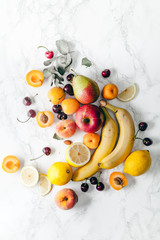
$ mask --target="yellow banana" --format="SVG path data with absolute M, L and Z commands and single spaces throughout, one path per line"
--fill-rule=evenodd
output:
M 122 163 L 127 157 L 130 153 L 132 149 L 134 142 L 135 131 L 134 124 L 133 120 L 129 112 L 126 110 L 125 109 L 113 106 L 105 101 L 103 100 L 100 101 L 101 106 L 105 107 L 115 112 L 116 117 L 119 125 L 119 129 L 120 133 L 119 134 L 119 138 L 116 146 L 114 150 L 106 157 L 101 161 L 97 165 L 101 168 L 110 169 L 115 167 Z
M 88 178 L 94 174 L 99 170 L 98 163 L 112 151 L 115 145 L 117 137 L 118 129 L 117 131 L 117 126 L 115 122 L 111 117 L 105 108 L 102 108 L 103 111 L 105 116 L 105 122 L 102 130 L 102 134 L 100 143 L 98 147 L 88 163 L 84 166 L 77 169 L 74 173 L 72 179 L 74 181 L 81 181 L 87 178 Z

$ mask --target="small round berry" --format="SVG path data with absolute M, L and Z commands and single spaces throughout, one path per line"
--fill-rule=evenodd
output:
M 143 140 L 143 144 L 147 146 L 149 146 L 154 142 L 149 138 L 144 138 Z
M 74 75 L 75 74 L 70 73 L 72 74 L 67 75 L 67 77 L 66 77 L 68 81 L 72 82 Z
M 23 104 L 26 106 L 32 105 L 30 104 L 32 103 L 31 98 L 27 97 L 26 97 L 23 99 Z
M 89 185 L 86 183 L 82 183 L 81 185 L 81 189 L 83 192 L 87 192 L 89 188 Z
M 103 191 L 104 189 L 104 184 L 101 182 L 99 182 L 96 187 L 97 190 L 99 191 Z
M 140 122 L 138 126 L 139 126 L 139 130 L 141 131 L 145 131 L 147 127 L 148 126 L 146 122 Z
M 109 77 L 111 73 L 109 69 L 106 69 L 102 71 L 102 75 L 104 78 L 108 78 Z
M 96 177 L 92 177 L 90 178 L 90 182 L 92 185 L 96 185 L 98 182 Z
M 74 95 L 73 90 L 73 88 L 71 84 L 66 84 L 63 89 L 63 90 L 71 96 L 73 96 Z
M 53 111 L 53 112 L 57 113 L 61 113 L 62 109 L 61 105 L 53 105 L 52 109 Z
M 29 116 L 27 117 L 33 118 L 37 115 L 36 114 L 35 110 L 31 109 L 30 109 L 27 114 Z
M 47 51 L 46 53 L 45 51 L 45 56 L 49 59 L 53 58 L 54 54 L 53 51 Z
M 44 154 L 48 156 L 49 154 L 50 156 L 51 151 L 52 150 L 48 147 L 44 147 L 42 150 Z
M 58 114 L 57 117 L 59 120 L 63 120 L 67 119 L 67 114 L 66 114 L 62 112 Z

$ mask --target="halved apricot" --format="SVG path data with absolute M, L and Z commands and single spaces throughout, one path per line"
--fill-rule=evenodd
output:
M 54 121 L 54 117 L 52 113 L 49 111 L 44 111 L 42 112 L 38 112 L 37 116 L 36 117 L 37 122 L 39 126 L 43 128 L 48 127 L 52 125 Z
M 121 172 L 114 172 L 110 175 L 109 182 L 113 189 L 114 188 L 115 190 L 119 190 L 126 186 L 128 184 L 127 179 Z
M 44 78 L 43 73 L 41 71 L 37 70 L 33 70 L 29 72 L 28 72 L 26 76 L 26 80 L 29 85 L 33 87 L 39 87 L 43 84 Z
M 2 164 L 2 168 L 5 172 L 9 173 L 13 173 L 17 171 L 19 168 L 19 164 L 20 166 L 18 158 L 14 156 L 10 155 L 8 156 L 6 156 L 3 160 Z

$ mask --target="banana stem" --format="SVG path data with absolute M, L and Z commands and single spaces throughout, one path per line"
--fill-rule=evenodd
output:
M 100 100 L 100 104 L 102 108 L 103 107 L 107 108 L 111 110 L 115 113 L 118 111 L 118 108 L 110 104 L 106 101 L 104 100 Z

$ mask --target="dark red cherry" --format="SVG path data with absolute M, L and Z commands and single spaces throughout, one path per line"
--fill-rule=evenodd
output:
M 111 73 L 109 69 L 106 69 L 102 71 L 102 75 L 104 78 L 108 78 L 109 77 Z
M 74 75 L 75 74 L 70 73 L 72 74 L 67 75 L 67 77 L 66 77 L 68 81 L 72 82 Z
M 89 188 L 89 185 L 86 183 L 82 183 L 81 185 L 81 189 L 83 192 L 87 192 Z
M 66 84 L 63 89 L 63 90 L 71 96 L 73 96 L 74 95 L 73 88 L 71 84 Z
M 61 105 L 53 105 L 52 110 L 54 111 L 52 112 L 59 113 L 63 110 L 62 109 Z

